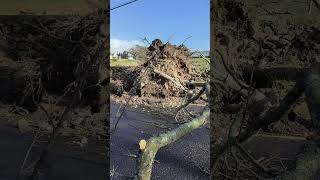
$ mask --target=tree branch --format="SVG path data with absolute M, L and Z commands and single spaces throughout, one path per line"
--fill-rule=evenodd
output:
M 208 109 L 204 111 L 203 111 L 202 115 L 196 118 L 189 122 L 182 125 L 171 131 L 161 134 L 157 137 L 153 137 L 146 141 L 143 139 L 139 142 L 141 154 L 138 163 L 137 175 L 136 175 L 135 179 L 140 180 L 150 180 L 151 177 L 152 167 L 155 156 L 159 149 L 176 141 L 180 139 L 194 130 L 200 127 L 206 122 L 208 117 L 209 117 L 209 111 Z

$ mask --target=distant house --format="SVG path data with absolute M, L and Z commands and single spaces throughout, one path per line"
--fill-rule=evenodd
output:
M 209 51 L 196 51 L 192 53 L 191 56 L 193 58 L 202 58 L 200 57 L 210 58 L 210 55 Z
M 117 59 L 117 60 L 121 58 L 121 53 L 116 53 L 118 54 L 114 53 L 111 53 L 110 55 L 110 59 Z
M 128 59 L 131 60 L 135 59 L 134 55 L 130 53 L 128 55 Z
M 112 52 L 110 55 L 110 60 L 115 59 L 114 56 L 114 54 Z
M 116 59 L 121 59 L 121 53 L 117 53 L 116 55 Z
M 120 58 L 123 59 L 127 59 L 132 60 L 136 59 L 134 54 L 131 53 L 127 51 L 122 52 L 124 53 L 120 53 Z
M 110 55 L 110 59 L 120 60 L 124 59 L 133 60 L 137 59 L 135 58 L 137 57 L 133 54 L 127 51 L 125 51 L 121 53 L 111 53 Z

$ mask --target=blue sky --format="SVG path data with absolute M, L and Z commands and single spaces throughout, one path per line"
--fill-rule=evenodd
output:
M 210 0 L 139 0 L 139 1 L 111 11 L 110 14 L 110 18 L 111 52 L 117 51 L 121 51 L 128 48 L 134 44 L 141 43 L 141 38 L 145 37 L 150 41 L 156 38 L 158 38 L 166 42 L 170 37 L 170 42 L 174 44 L 180 44 L 189 36 L 193 36 L 186 41 L 185 45 L 194 50 L 209 50 L 210 46 Z M 111 0 L 111 8 L 130 0 Z

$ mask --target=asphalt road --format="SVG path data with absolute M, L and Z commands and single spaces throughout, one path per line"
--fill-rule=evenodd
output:
M 111 136 L 111 167 L 114 173 L 109 177 L 112 179 L 125 179 L 133 176 L 136 171 L 136 159 L 132 155 L 138 155 L 138 146 L 137 144 L 141 138 L 147 139 L 162 132 L 168 131 L 167 127 L 174 128 L 178 124 L 173 124 L 174 120 L 173 117 L 154 115 L 144 112 L 140 109 L 128 109 L 119 123 L 116 131 Z M 210 178 L 203 169 L 209 170 L 210 156 L 209 150 L 210 146 L 210 132 L 208 128 L 203 127 L 198 129 L 174 143 L 159 150 L 156 156 L 152 174 L 152 179 L 157 180 L 206 180 Z M 115 123 L 115 116 L 118 106 L 119 105 L 113 104 L 111 106 L 111 127 L 113 127 Z
M 96 180 L 107 179 L 109 171 L 109 169 L 105 154 L 105 147 L 103 147 L 93 140 L 89 140 L 89 144 L 82 148 L 75 146 L 67 145 L 73 140 L 68 138 L 60 138 L 58 141 L 54 149 L 50 150 L 47 155 L 43 165 L 41 167 L 41 173 L 40 180 L 47 180 Z M 0 180 L 15 180 L 27 151 L 32 141 L 32 137 L 31 134 L 21 134 L 15 126 L 8 124 L 0 124 Z M 28 162 L 27 166 L 37 158 L 38 159 L 41 145 L 32 149 L 30 159 Z M 27 177 L 23 177 L 20 179 L 27 179 Z
M 123 117 L 120 121 L 118 128 L 111 136 L 111 154 L 110 164 L 111 170 L 109 171 L 109 162 L 106 156 L 105 147 L 97 141 L 89 139 L 89 144 L 82 148 L 69 144 L 73 139 L 63 137 L 59 139 L 57 145 L 48 154 L 44 164 L 41 169 L 41 180 L 95 180 L 108 179 L 110 171 L 112 174 L 109 179 L 124 179 L 134 176 L 136 169 L 136 160 L 133 155 L 138 155 L 138 141 L 143 138 L 147 139 L 162 132 L 168 131 L 168 127 L 173 128 L 178 125 L 172 123 L 173 121 L 172 117 L 151 114 L 140 109 L 128 109 Z M 156 156 L 156 161 L 153 168 L 152 179 L 157 180 L 168 180 L 172 179 L 179 180 L 205 180 L 210 178 L 204 171 L 209 169 L 210 159 L 209 151 L 210 143 L 210 130 L 204 127 L 198 129 L 174 143 L 161 149 Z M 15 126 L 8 124 L 0 123 L 0 180 L 14 180 L 19 170 L 28 148 L 32 140 L 31 134 L 21 134 Z M 307 142 L 303 140 L 292 140 L 285 138 L 259 137 L 254 137 L 244 145 L 256 158 L 263 157 L 268 157 L 274 155 L 281 157 L 294 158 L 296 155 Z M 39 156 L 41 145 L 32 148 L 31 157 L 29 163 Z M 117 105 L 111 104 L 111 126 L 113 126 L 115 120 L 114 116 L 117 109 Z
M 170 117 L 149 114 L 149 113 L 138 108 L 136 109 L 128 109 L 119 123 L 117 131 L 111 135 L 111 167 L 113 174 L 110 179 L 125 179 L 134 175 L 136 168 L 136 159 L 132 156 L 138 154 L 138 143 L 141 138 L 147 139 L 154 135 L 167 131 L 167 130 L 158 125 L 164 125 L 172 128 L 177 125 L 171 124 L 174 120 Z M 202 169 L 209 169 L 210 159 L 209 151 L 210 143 L 210 133 L 209 129 L 202 127 L 174 143 L 161 149 L 156 156 L 156 162 L 154 165 L 152 173 L 152 179 L 157 180 L 165 180 L 169 179 L 184 180 L 196 180 L 209 179 L 208 175 Z M 264 135 L 256 135 L 243 145 L 251 155 L 257 159 L 264 157 L 277 157 L 285 159 L 295 159 L 296 155 L 302 150 L 305 145 L 311 143 L 301 138 L 279 137 Z M 111 105 L 111 126 L 115 124 L 115 115 L 118 107 L 115 103 Z M 320 176 L 317 176 L 313 179 L 319 179 Z

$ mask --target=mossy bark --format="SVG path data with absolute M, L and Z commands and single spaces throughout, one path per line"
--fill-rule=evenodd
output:
M 203 111 L 202 115 L 196 118 L 191 121 L 180 126 L 170 131 L 159 135 L 160 136 L 153 137 L 148 140 L 147 139 L 146 146 L 141 148 L 140 149 L 141 153 L 140 158 L 138 162 L 138 165 L 137 174 L 135 178 L 139 180 L 150 180 L 151 176 L 152 168 L 155 156 L 159 149 L 176 141 L 180 139 L 194 130 L 202 126 L 206 122 L 208 117 L 210 113 L 209 110 L 204 110 L 206 111 Z M 143 141 L 145 140 L 140 140 Z

